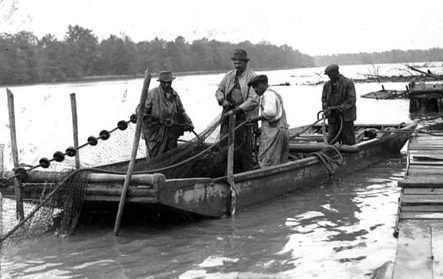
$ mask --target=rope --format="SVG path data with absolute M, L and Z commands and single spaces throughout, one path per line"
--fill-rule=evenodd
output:
M 329 174 L 331 184 L 333 184 L 333 182 L 332 178 L 335 174 L 334 169 L 335 166 L 339 166 L 342 165 L 343 161 L 343 156 L 337 147 L 333 145 L 330 145 L 330 146 L 318 152 L 311 153 L 311 156 L 312 155 L 318 158 L 325 168 Z M 328 155 L 327 153 L 328 151 L 332 151 L 336 153 L 333 155 Z M 332 157 L 336 154 L 337 158 Z

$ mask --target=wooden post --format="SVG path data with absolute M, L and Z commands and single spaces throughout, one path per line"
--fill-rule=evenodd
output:
M 72 118 L 73 132 L 74 146 L 77 150 L 78 147 L 78 122 L 77 113 L 76 98 L 75 93 L 71 93 L 70 95 L 71 105 Z M 78 169 L 80 168 L 79 150 L 78 149 L 75 156 L 75 168 Z
M 233 174 L 234 164 L 234 150 L 235 144 L 234 146 L 235 138 L 235 124 L 236 118 L 235 114 L 230 116 L 229 121 L 229 127 L 228 146 L 227 169 L 227 181 L 230 187 L 231 197 L 231 201 L 230 212 L 231 216 L 235 215 L 236 205 L 236 191 L 233 177 L 234 173 Z
M 14 96 L 10 89 L 7 88 L 8 109 L 9 113 L 9 122 L 10 126 L 11 144 L 12 152 L 14 168 L 18 168 L 19 166 L 18 152 L 16 134 L 15 118 L 14 101 Z M 16 215 L 17 219 L 22 220 L 24 217 L 23 203 L 23 199 L 21 191 L 21 184 L 18 179 L 14 178 L 13 181 L 14 181 L 16 198 Z
M 150 83 L 151 77 L 151 73 L 146 69 L 144 81 L 139 104 L 139 108 L 137 112 L 137 119 L 134 139 L 131 156 L 123 187 L 120 199 L 119 206 L 116 218 L 114 229 L 114 234 L 118 235 L 120 227 L 121 220 L 123 213 L 126 197 L 127 192 L 134 166 L 139 144 L 140 137 L 143 118 L 143 109 Z
M 0 239 L 3 235 L 3 207 L 2 209 L 3 203 L 2 205 L 3 201 L 2 194 L 0 191 Z M 0 144 L 0 173 L 3 173 L 4 169 L 4 158 L 3 160 L 4 152 L 4 145 L 2 144 Z M 0 252 L 1 250 L 1 246 L 2 244 L 0 242 Z

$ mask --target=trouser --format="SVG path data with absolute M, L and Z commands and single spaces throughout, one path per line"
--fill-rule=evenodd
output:
M 173 137 L 166 137 L 161 141 L 151 141 L 145 140 L 146 148 L 147 152 L 146 153 L 148 161 L 151 159 L 156 157 L 164 153 L 177 147 L 177 138 Z
M 331 144 L 338 142 L 342 144 L 350 145 L 354 145 L 355 143 L 355 139 L 354 122 L 352 121 L 343 121 L 342 129 L 339 135 L 337 136 L 338 131 L 339 133 L 341 121 L 336 121 L 332 122 L 328 121 L 328 142 Z

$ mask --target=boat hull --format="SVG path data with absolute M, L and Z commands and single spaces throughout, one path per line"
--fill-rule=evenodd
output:
M 141 182 L 131 184 L 128 189 L 126 201 L 128 205 L 132 204 L 173 208 L 185 212 L 208 217 L 220 217 L 230 214 L 232 195 L 236 197 L 235 208 L 239 211 L 258 204 L 263 203 L 297 190 L 313 188 L 331 183 L 331 170 L 336 176 L 346 175 L 365 168 L 393 154 L 398 154 L 408 139 L 411 133 L 385 133 L 381 136 L 355 145 L 348 149 L 348 153 L 343 153 L 343 162 L 341 166 L 332 165 L 327 168 L 318 157 L 314 155 L 279 165 L 245 172 L 234 175 L 234 189 L 231 190 L 226 177 L 212 178 L 194 178 L 168 179 L 163 183 L 158 183 L 154 185 L 145 185 Z M 115 181 L 111 183 L 88 183 L 85 189 L 85 204 L 88 208 L 95 207 L 99 208 L 105 204 L 115 204 L 115 209 L 120 199 L 122 183 Z M 43 185 L 50 191 L 57 183 L 25 183 L 23 189 L 24 199 L 39 200 Z M 402 128 L 408 131 L 416 127 L 414 123 Z M 13 194 L 12 187 L 8 194 Z M 3 190 L 6 195 L 8 191 Z M 146 181 L 142 179 L 138 181 Z

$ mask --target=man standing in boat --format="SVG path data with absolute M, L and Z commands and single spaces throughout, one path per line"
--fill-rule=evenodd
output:
M 339 66 L 335 64 L 331 64 L 325 68 L 324 74 L 328 76 L 330 80 L 324 84 L 322 95 L 322 108 L 328 120 L 328 142 L 331 144 L 338 142 L 342 144 L 351 145 L 355 144 L 354 122 L 356 119 L 356 93 L 353 81 L 345 77 L 339 73 Z
M 159 74 L 158 80 L 161 85 L 148 91 L 143 111 L 143 123 L 142 128 L 147 150 L 148 159 L 153 158 L 169 150 L 176 148 L 178 138 L 186 131 L 193 131 L 194 127 L 192 121 L 186 113 L 182 103 L 178 94 L 171 86 L 174 78 L 171 71 L 164 71 Z
M 260 167 L 264 167 L 281 164 L 288 161 L 289 147 L 289 143 L 288 126 L 282 97 L 275 91 L 269 88 L 267 75 L 258 75 L 249 82 L 248 85 L 253 87 L 256 93 L 260 98 L 260 115 L 257 119 L 262 120 L 261 125 L 261 130 L 259 151 L 258 158 Z
M 253 89 L 247 84 L 257 74 L 249 68 L 248 64 L 249 60 L 247 53 L 244 49 L 235 49 L 232 59 L 235 68 L 227 73 L 219 85 L 215 95 L 218 102 L 223 108 L 222 112 L 225 118 L 221 125 L 220 132 L 221 137 L 227 134 L 229 129 L 228 120 L 230 115 L 236 114 L 236 126 L 248 119 L 255 118 L 258 114 L 258 102 L 259 98 Z M 254 150 L 255 140 L 254 133 L 257 129 L 257 123 L 249 123 L 236 131 L 235 134 L 236 157 L 234 165 L 236 170 L 242 171 L 251 170 L 254 166 Z

